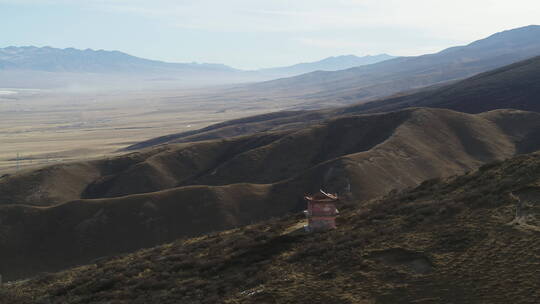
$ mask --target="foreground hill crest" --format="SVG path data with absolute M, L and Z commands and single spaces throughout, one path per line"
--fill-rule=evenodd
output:
M 486 165 L 474 172 L 444 180 L 429 180 L 417 187 L 361 204 L 354 200 L 342 208 L 337 230 L 314 234 L 291 233 L 291 227 L 297 227 L 304 215 L 296 214 L 239 229 L 183 240 L 127 255 L 100 260 L 88 265 L 59 273 L 40 276 L 23 282 L 10 284 L 0 295 L 14 304 L 47 301 L 66 303 L 99 303 L 103 302 L 128 303 L 149 302 L 172 303 L 314 303 L 415 303 L 536 303 L 540 297 L 540 283 L 537 279 L 537 253 L 540 249 L 540 155 L 532 154 Z M 518 215 L 515 209 L 524 201 Z

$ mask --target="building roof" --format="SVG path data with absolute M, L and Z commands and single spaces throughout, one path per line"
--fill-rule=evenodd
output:
M 338 201 L 338 197 L 337 194 L 331 194 L 327 193 L 322 190 L 319 192 L 310 196 L 305 196 L 305 199 L 309 201 L 329 202 L 333 202 Z

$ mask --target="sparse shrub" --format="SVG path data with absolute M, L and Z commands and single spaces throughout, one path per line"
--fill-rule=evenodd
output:
M 24 294 L 16 289 L 0 288 L 0 303 L 13 304 L 29 304 L 34 303 L 30 296 Z
M 484 172 L 490 170 L 499 166 L 502 164 L 502 161 L 495 161 L 483 165 L 478 169 L 480 172 Z

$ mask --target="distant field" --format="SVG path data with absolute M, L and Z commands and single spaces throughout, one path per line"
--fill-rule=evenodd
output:
M 239 93 L 221 94 L 223 88 L 201 89 L 113 92 L 88 92 L 80 93 L 0 88 L 0 174 L 16 170 L 18 153 L 20 169 L 53 163 L 99 157 L 113 152 L 130 144 L 157 136 L 199 128 L 218 122 L 230 119 L 285 109 L 285 103 L 265 98 L 261 99 Z

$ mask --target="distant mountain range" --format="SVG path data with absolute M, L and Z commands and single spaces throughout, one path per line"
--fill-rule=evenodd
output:
M 169 72 L 189 70 L 241 71 L 222 64 L 198 63 L 172 63 L 141 58 L 117 51 L 94 50 L 90 49 L 82 50 L 71 48 L 62 49 L 49 47 L 37 47 L 31 46 L 17 47 L 12 46 L 0 49 L 0 68 L 7 69 L 32 70 L 51 72 L 75 72 L 108 73 L 137 72 Z M 297 64 L 289 66 L 256 70 L 251 72 L 280 75 L 301 74 L 319 70 L 326 71 L 333 71 L 385 61 L 396 57 L 385 54 L 360 57 L 353 55 L 346 55 L 326 58 L 319 61 Z
M 90 49 L 80 50 L 72 48 L 62 49 L 47 47 L 36 47 L 32 46 L 16 47 L 0 48 L 0 87 L 27 88 L 60 88 L 79 87 L 121 89 L 130 88 L 155 88 L 164 83 L 168 87 L 181 87 L 187 85 L 199 85 L 233 83 L 253 81 L 253 76 L 221 64 L 195 63 L 170 63 L 140 58 L 117 51 L 94 50 Z
M 317 71 L 335 71 L 372 64 L 392 59 L 397 57 L 385 54 L 371 56 L 371 55 L 360 57 L 353 55 L 345 55 L 325 58 L 319 61 L 306 63 L 301 63 L 290 66 L 265 69 L 262 69 L 257 72 L 279 75 L 297 75 Z
M 118 51 L 63 49 L 47 47 L 9 47 L 0 49 L 0 82 L 4 87 L 43 88 L 82 85 L 120 87 L 156 87 L 159 82 L 171 87 L 194 84 L 199 85 L 253 83 L 237 88 L 243 93 L 296 100 L 291 106 L 303 109 L 323 107 L 371 100 L 401 92 L 464 78 L 535 56 L 540 55 L 540 26 L 532 25 L 498 33 L 465 46 L 453 47 L 434 54 L 411 57 L 393 57 L 387 54 L 359 57 L 352 55 L 330 57 L 319 61 L 253 71 L 243 71 L 220 64 L 196 63 L 171 63 L 135 57 Z
M 134 78 L 148 77 L 171 80 L 179 83 L 199 81 L 210 84 L 249 82 L 288 77 L 319 70 L 332 71 L 374 63 L 389 59 L 394 57 L 385 54 L 381 55 L 360 57 L 351 55 L 331 57 L 315 62 L 297 64 L 292 66 L 250 71 L 243 71 L 221 64 L 199 63 L 172 63 L 141 58 L 117 51 L 94 50 L 90 49 L 82 50 L 71 48 L 61 49 L 49 47 L 37 47 L 31 46 L 17 47 L 11 46 L 4 48 L 0 48 L 0 78 L 4 86 L 25 87 L 33 87 L 35 82 L 41 79 L 40 86 L 61 86 L 75 79 L 81 78 L 79 82 L 94 83 L 99 83 L 100 78 L 92 78 L 87 74 L 96 74 L 105 75 L 105 82 L 115 82 L 115 78 L 129 77 Z M 43 78 L 47 78 L 50 82 L 43 84 Z M 67 73 L 71 74 L 68 78 L 62 75 Z
M 292 97 L 305 100 L 304 107 L 320 107 L 342 103 L 351 103 L 378 98 L 407 90 L 416 89 L 439 83 L 460 79 L 503 66 L 522 60 L 540 55 L 540 26 L 536 25 L 529 26 L 498 33 L 465 46 L 453 47 L 434 54 L 412 57 L 401 57 L 374 64 L 337 71 L 329 72 L 318 71 L 290 78 L 281 79 L 249 85 L 245 89 L 254 93 L 272 96 Z
M 235 69 L 221 64 L 195 63 L 170 63 L 159 61 L 145 59 L 133 56 L 117 51 L 94 50 L 90 49 L 82 50 L 71 48 L 61 49 L 49 47 L 36 47 L 32 46 L 20 47 L 14 47 L 9 47 L 0 49 L 0 62 L 4 62 L 3 69 L 31 70 L 51 72 L 114 73 L 151 72 L 180 72 L 197 70 L 218 71 L 235 71 Z

